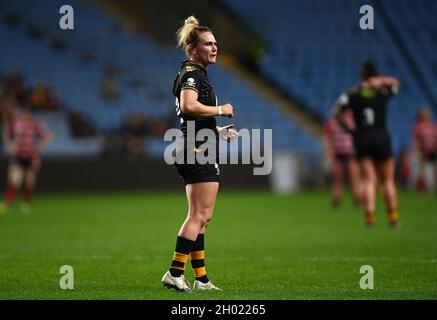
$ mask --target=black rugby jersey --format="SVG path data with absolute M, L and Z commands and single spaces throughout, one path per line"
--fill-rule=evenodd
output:
M 217 98 L 213 88 L 207 76 L 207 71 L 199 65 L 191 61 L 187 60 L 182 62 L 182 66 L 180 71 L 174 80 L 173 93 L 176 99 L 175 103 L 176 107 L 176 113 L 180 120 L 180 125 L 183 132 L 186 127 L 186 122 L 193 119 L 195 122 L 196 132 L 203 128 L 209 128 L 216 131 L 216 121 L 215 117 L 201 118 L 195 118 L 185 114 L 183 114 L 180 108 L 180 94 L 182 89 L 190 89 L 196 91 L 198 94 L 198 101 L 207 106 L 217 106 Z
M 384 86 L 379 89 L 367 88 L 360 86 L 351 89 L 347 92 L 341 95 L 335 104 L 339 106 L 341 111 L 348 109 L 352 110 L 356 128 L 355 133 L 363 133 L 371 131 L 375 131 L 386 130 L 386 124 L 387 104 L 391 97 L 397 93 L 398 87 Z
M 215 141 L 209 141 L 209 143 L 215 143 L 216 153 L 216 159 L 218 159 L 219 141 L 219 137 L 216 125 L 217 125 L 215 117 L 201 118 L 196 118 L 183 113 L 180 107 L 180 96 L 182 89 L 188 89 L 195 90 L 198 94 L 198 101 L 206 106 L 217 107 L 217 98 L 214 90 L 207 76 L 207 71 L 202 67 L 192 61 L 187 60 L 182 62 L 182 66 L 174 81 L 173 88 L 173 93 L 176 99 L 175 103 L 176 109 L 176 113 L 180 121 L 180 128 L 184 136 L 184 143 L 185 157 L 187 157 L 187 153 L 194 151 L 192 150 L 187 150 L 187 121 L 194 121 L 196 135 L 199 130 L 207 128 L 212 130 L 215 135 Z M 194 142 L 196 149 L 205 142 L 207 138 L 202 141 L 196 141 Z

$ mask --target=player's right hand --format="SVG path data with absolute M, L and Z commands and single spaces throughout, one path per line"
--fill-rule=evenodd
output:
M 230 103 L 229 103 L 222 105 L 222 110 L 223 114 L 222 115 L 226 117 L 231 118 L 234 116 L 233 107 Z

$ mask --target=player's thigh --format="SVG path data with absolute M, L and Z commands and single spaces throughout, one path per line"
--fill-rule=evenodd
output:
M 204 214 L 212 211 L 214 207 L 219 187 L 219 182 L 200 182 L 186 185 L 186 191 L 190 214 L 200 213 Z
M 8 178 L 9 182 L 13 184 L 13 185 L 17 185 L 21 184 L 23 178 L 24 172 L 23 168 L 18 164 L 14 164 L 16 163 L 9 165 L 8 170 Z
M 24 183 L 28 186 L 32 186 L 35 184 L 37 176 L 37 171 L 30 167 L 24 171 Z
M 386 160 L 382 161 L 381 161 L 376 164 L 378 175 L 381 180 L 381 182 L 393 181 L 394 179 L 395 167 L 394 160 L 392 157 Z
M 36 174 L 38 173 L 41 168 L 42 164 L 42 160 L 38 158 L 31 160 L 31 165 L 30 163 L 29 169 Z
M 342 161 L 337 159 L 335 159 L 333 165 L 333 172 L 334 178 L 335 180 L 339 180 L 343 178 L 344 172 L 344 165 Z
M 421 155 L 420 157 L 419 164 L 419 170 L 420 174 L 424 174 L 426 167 L 427 162 L 426 159 L 425 155 Z
M 371 157 L 365 157 L 358 160 L 359 166 L 359 168 L 362 174 L 363 178 L 366 182 L 375 182 L 377 178 L 376 175 L 376 171 L 374 163 Z
M 359 167 L 358 163 L 356 159 L 350 159 L 347 163 L 347 169 L 349 176 L 356 178 L 358 178 L 360 173 L 359 168 Z

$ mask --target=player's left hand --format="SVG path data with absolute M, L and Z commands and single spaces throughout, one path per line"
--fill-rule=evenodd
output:
M 224 140 L 229 142 L 239 136 L 239 135 L 238 131 L 234 129 L 234 125 L 232 124 L 222 127 L 217 126 L 217 128 L 220 138 L 222 138 Z

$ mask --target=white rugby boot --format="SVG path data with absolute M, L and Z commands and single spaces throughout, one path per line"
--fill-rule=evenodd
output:
M 173 277 L 170 272 L 171 271 L 167 271 L 164 275 L 162 279 L 162 284 L 168 288 L 173 288 L 178 291 L 183 292 L 187 292 L 191 291 L 190 286 L 188 280 L 184 277 L 183 273 L 180 277 Z
M 210 281 L 209 281 L 206 283 L 204 283 L 198 280 L 195 280 L 193 287 L 193 290 L 214 290 L 221 291 L 223 290 L 217 287 Z

